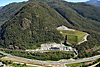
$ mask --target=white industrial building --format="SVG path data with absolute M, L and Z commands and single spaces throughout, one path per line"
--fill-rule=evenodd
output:
M 67 51 L 74 51 L 71 49 L 73 48 L 69 46 L 65 46 L 64 44 L 50 43 L 44 43 L 46 44 L 41 44 L 41 48 L 39 49 L 34 50 L 32 49 L 28 50 L 24 50 L 28 52 L 30 51 L 37 52 L 38 51 L 43 52 L 41 51 L 45 52 L 46 51 L 47 52 L 49 50 L 54 50 Z
M 61 50 L 68 51 L 73 51 L 72 48 L 73 47 L 66 46 L 63 44 L 51 43 L 50 44 L 46 43 L 47 44 L 41 44 L 41 50 L 59 50 L 63 51 Z
M 63 46 L 65 46 L 63 44 L 51 43 L 50 44 L 46 43 L 47 44 L 41 44 L 41 50 L 63 50 Z

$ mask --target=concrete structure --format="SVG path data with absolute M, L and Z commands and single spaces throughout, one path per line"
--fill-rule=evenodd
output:
M 70 29 L 65 26 L 61 25 L 63 26 L 58 27 L 57 30 L 65 30 L 72 31 L 76 31 L 74 29 Z
M 63 46 L 63 50 L 68 50 L 68 46 Z
M 50 44 L 46 43 L 47 44 L 41 44 L 41 50 L 63 50 L 63 46 L 65 46 L 63 44 L 51 43 Z
M 62 50 L 67 51 L 73 51 L 72 48 L 73 47 L 67 46 L 66 46 L 63 44 L 52 43 L 48 44 L 47 43 L 45 44 L 41 44 L 41 49 L 39 50 L 60 50 L 64 51 Z
M 32 52 L 30 51 L 35 52 L 41 52 L 41 53 L 45 52 L 49 52 L 49 50 L 53 50 L 66 51 L 74 51 L 72 50 L 73 48 L 69 46 L 65 46 L 64 44 L 50 43 L 45 43 L 47 44 L 41 44 L 41 48 L 39 49 L 34 49 L 36 50 L 30 49 L 28 51 L 28 49 L 24 51 L 28 52 Z
M 72 48 L 72 47 L 67 46 L 63 46 L 63 50 L 66 51 L 73 51 Z

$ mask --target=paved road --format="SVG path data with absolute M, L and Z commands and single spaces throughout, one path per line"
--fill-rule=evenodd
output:
M 86 41 L 87 41 L 87 37 L 90 35 L 88 34 L 81 40 L 85 40 L 78 43 L 79 44 L 80 44 Z
M 39 63 L 50 64 L 67 64 L 76 63 L 89 61 L 96 60 L 94 59 L 100 58 L 100 55 L 95 56 L 87 58 L 80 59 L 69 61 L 42 61 L 29 59 L 24 58 L 15 56 L 5 53 L 1 51 L 0 52 L 1 53 L 10 57 L 22 60 L 33 62 Z
M 74 48 L 73 48 L 75 52 L 76 56 L 75 57 L 79 56 L 78 55 L 78 53 L 76 49 Z
M 88 67 L 94 67 L 100 63 L 100 62 L 99 62 L 95 64 Z

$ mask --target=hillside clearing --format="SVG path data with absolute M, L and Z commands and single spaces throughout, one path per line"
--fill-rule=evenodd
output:
M 80 42 L 81 41 L 83 41 L 83 39 L 87 34 L 87 33 L 75 30 L 75 31 L 62 30 L 60 30 L 60 32 L 63 36 L 65 38 L 66 42 L 68 42 L 72 44 L 76 44 Z

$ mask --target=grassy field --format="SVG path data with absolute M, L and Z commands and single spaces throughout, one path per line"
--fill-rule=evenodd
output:
M 83 40 L 84 36 L 86 36 L 86 33 L 85 32 L 77 31 L 78 30 L 72 31 L 60 30 L 60 32 L 65 38 L 66 36 L 66 42 L 73 43 L 71 44 L 76 44 Z
M 82 66 L 82 63 L 76 63 L 72 64 L 66 64 L 66 66 L 77 67 Z

